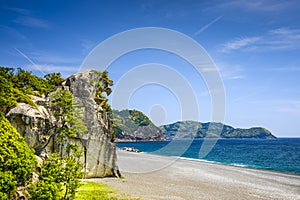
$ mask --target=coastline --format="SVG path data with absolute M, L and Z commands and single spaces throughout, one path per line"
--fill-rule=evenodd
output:
M 202 159 L 191 158 L 185 157 L 178 157 L 178 159 L 187 160 L 198 162 L 201 162 L 214 164 L 218 165 L 227 166 L 235 167 L 245 169 L 249 169 L 262 171 L 271 172 L 283 174 L 289 175 L 298 176 L 300 177 L 300 174 L 294 173 L 292 172 L 280 171 L 272 169 L 269 169 L 254 167 L 246 165 L 238 164 L 227 164 L 215 161 L 210 161 Z M 143 153 L 142 151 L 141 153 Z
M 185 199 L 189 200 L 200 199 L 276 199 L 300 199 L 300 176 L 274 171 L 264 170 L 206 162 L 199 160 L 194 160 L 182 158 L 128 152 L 117 150 L 120 171 L 125 177 L 125 179 L 108 178 L 100 179 L 92 179 L 91 181 L 101 182 L 115 187 L 123 193 L 146 200 L 177 199 Z

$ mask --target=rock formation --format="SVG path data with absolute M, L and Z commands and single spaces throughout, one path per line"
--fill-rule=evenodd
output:
M 120 176 L 117 165 L 116 150 L 116 144 L 112 142 L 114 139 L 111 120 L 108 113 L 103 109 L 101 103 L 103 103 L 96 98 L 96 93 L 99 82 L 102 82 L 102 75 L 97 71 L 92 70 L 78 73 L 67 78 L 58 89 L 68 90 L 74 95 L 76 102 L 83 112 L 82 114 L 83 120 L 88 129 L 86 133 L 73 139 L 70 142 L 76 143 L 84 152 L 84 156 L 82 157 L 82 161 L 86 170 L 86 178 L 112 176 Z M 33 101 L 35 102 L 37 106 L 32 106 L 24 103 L 20 103 L 6 114 L 11 123 L 25 139 L 31 148 L 35 149 L 37 154 L 44 152 L 51 154 L 57 147 L 52 128 L 54 127 L 57 122 L 51 113 L 50 100 L 49 98 L 43 98 L 32 96 Z
M 24 103 L 18 103 L 17 106 L 10 110 L 6 115 L 6 116 L 12 124 L 24 138 L 27 143 L 28 143 L 29 147 L 34 148 L 38 155 L 43 148 L 44 148 L 47 143 L 49 137 L 52 133 L 52 127 L 55 122 L 55 118 L 50 114 L 51 112 L 46 107 L 46 99 L 34 96 L 32 96 L 32 100 L 36 103 L 37 107 Z
M 118 176 L 118 171 L 116 153 L 116 145 L 113 141 L 113 136 L 112 123 L 109 116 L 109 113 L 105 112 L 102 107 L 100 101 L 97 105 L 96 100 L 97 83 L 102 81 L 99 72 L 92 70 L 89 71 L 78 73 L 66 79 L 63 83 L 63 89 L 68 90 L 73 94 L 79 107 L 83 109 L 83 120 L 88 128 L 87 133 L 83 134 L 77 143 L 81 143 L 86 152 L 84 157 L 85 161 L 86 173 L 87 178 L 95 177 L 114 176 Z

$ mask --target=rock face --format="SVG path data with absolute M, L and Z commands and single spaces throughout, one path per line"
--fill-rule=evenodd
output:
M 47 139 L 49 135 L 51 135 L 52 131 L 51 129 L 54 123 L 55 123 L 55 119 L 46 108 L 45 105 L 46 100 L 38 97 L 32 96 L 33 100 L 37 105 L 36 107 L 23 103 L 18 103 L 16 107 L 10 110 L 6 115 L 6 116 L 12 124 L 24 138 L 30 147 L 35 149 L 38 154 L 39 150 L 43 149 L 47 143 Z
M 88 131 L 81 136 L 76 143 L 78 144 L 82 144 L 82 147 L 85 151 L 84 161 L 86 168 L 86 178 L 96 177 L 113 176 L 118 176 L 118 172 L 116 152 L 116 145 L 113 141 L 113 136 L 112 123 L 108 114 L 102 109 L 101 105 L 98 105 L 95 100 L 97 87 L 96 86 L 99 81 L 101 82 L 101 77 L 99 73 L 93 70 L 89 71 L 78 73 L 66 79 L 63 83 L 63 89 L 68 90 L 73 94 L 79 107 L 83 110 L 83 120 L 88 128 Z
M 117 165 L 116 148 L 116 144 L 112 141 L 114 140 L 111 120 L 108 114 L 102 108 L 100 103 L 97 104 L 95 100 L 96 96 L 97 86 L 101 80 L 101 75 L 98 71 L 91 70 L 73 75 L 65 80 L 59 89 L 68 90 L 75 96 L 76 102 L 83 112 L 82 113 L 83 120 L 88 129 L 84 134 L 71 140 L 70 142 L 75 143 L 84 151 L 84 155 L 81 160 L 84 164 L 86 171 L 86 178 L 112 176 L 120 176 Z M 14 108 L 9 111 L 6 116 L 21 135 L 23 135 L 30 147 L 35 149 L 37 154 L 39 154 L 44 151 L 47 153 L 51 154 L 57 147 L 55 139 L 52 135 L 52 129 L 56 123 L 54 116 L 51 114 L 50 99 L 41 98 L 32 96 L 33 101 L 38 105 L 36 107 L 24 103 L 20 103 Z

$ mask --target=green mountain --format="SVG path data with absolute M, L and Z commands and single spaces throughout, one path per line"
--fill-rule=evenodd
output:
M 204 123 L 193 121 L 181 121 L 170 124 L 160 126 L 160 127 L 155 126 L 147 116 L 143 113 L 139 111 L 135 110 L 123 110 L 121 111 L 113 110 L 113 116 L 114 128 L 116 135 L 117 141 L 151 141 L 166 140 L 181 139 L 206 138 L 249 138 L 268 139 L 272 139 L 276 138 L 271 132 L 264 128 L 260 127 L 255 127 L 247 129 L 235 128 L 221 123 L 211 122 Z
M 117 141 L 155 141 L 166 140 L 160 129 L 152 123 L 150 119 L 143 113 L 139 111 L 135 110 L 126 110 L 128 109 L 120 111 L 117 110 L 113 110 L 113 128 L 115 132 Z
M 204 123 L 192 121 L 180 121 L 178 122 L 161 126 L 160 128 L 167 139 L 174 139 L 197 138 L 214 138 L 218 137 L 223 138 L 249 138 L 268 139 L 272 139 L 276 138 L 271 132 L 264 128 L 260 127 L 255 127 L 247 129 L 236 128 L 220 123 L 210 122 Z

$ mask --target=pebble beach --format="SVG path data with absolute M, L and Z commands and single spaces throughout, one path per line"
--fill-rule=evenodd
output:
M 148 154 L 122 151 L 117 151 L 119 168 L 124 178 L 122 179 L 115 178 L 91 179 L 94 181 L 104 183 L 112 186 L 116 188 L 121 192 L 135 198 L 140 198 L 146 200 L 165 200 L 163 199 L 182 200 L 211 199 L 271 199 L 300 200 L 300 176 L 296 175 L 264 170 L 252 169 L 241 167 L 225 165 L 181 158 L 160 156 Z

